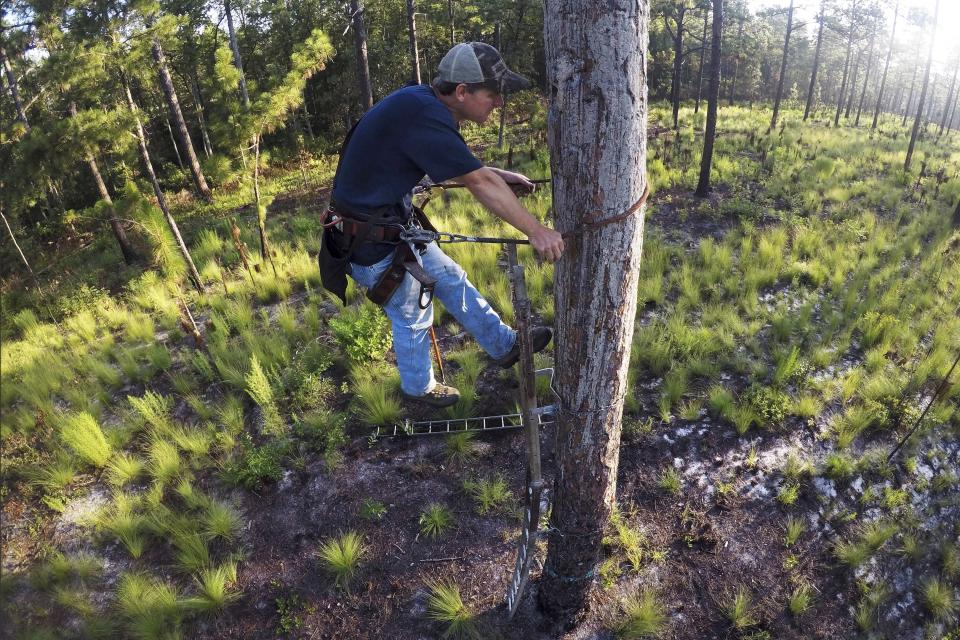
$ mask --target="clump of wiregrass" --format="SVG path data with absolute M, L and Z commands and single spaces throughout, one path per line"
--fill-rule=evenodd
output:
M 667 624 L 667 617 L 663 606 L 659 600 L 655 591 L 647 589 L 641 591 L 634 596 L 628 598 L 621 603 L 623 614 L 615 628 L 617 637 L 627 640 L 656 637 L 663 633 Z
M 925 609 L 934 620 L 946 622 L 951 622 L 955 620 L 958 612 L 958 603 L 953 589 L 948 581 L 943 580 L 939 577 L 931 577 L 923 582 L 920 595 Z
M 794 588 L 789 597 L 788 604 L 788 608 L 791 614 L 796 617 L 799 616 L 809 609 L 813 600 L 813 590 L 810 584 L 806 582 L 802 582 Z
M 477 448 L 475 440 L 475 433 L 466 431 L 451 434 L 446 438 L 444 443 L 446 460 L 450 463 L 460 462 L 460 463 L 472 461 L 477 456 Z
M 503 476 L 498 475 L 491 478 L 469 479 L 463 481 L 464 491 L 474 499 L 476 512 L 481 516 L 493 511 L 497 511 L 507 508 L 512 500 L 513 496 Z
M 610 523 L 611 533 L 603 538 L 603 544 L 613 547 L 625 556 L 633 571 L 637 571 L 641 569 L 644 556 L 644 549 L 647 545 L 646 538 L 640 529 L 631 523 L 632 513 L 616 509 L 611 514 Z
M 87 412 L 65 415 L 60 422 L 60 435 L 63 441 L 85 462 L 99 468 L 105 466 L 110 459 L 112 453 L 112 449 L 96 419 Z
M 387 425 L 399 423 L 403 409 L 396 392 L 399 387 L 399 375 L 394 371 L 388 373 L 384 367 L 353 366 L 350 375 L 352 387 L 358 406 L 358 414 L 364 422 L 373 425 Z
M 147 467 L 150 474 L 156 482 L 162 485 L 179 476 L 184 468 L 184 462 L 179 451 L 175 445 L 159 435 L 154 435 L 150 440 L 147 451 L 148 463 Z
M 143 472 L 145 467 L 144 461 L 138 457 L 126 452 L 118 452 L 112 456 L 107 465 L 107 479 L 111 485 L 119 488 L 138 479 Z
M 897 524 L 884 520 L 876 520 L 859 526 L 852 539 L 840 541 L 835 546 L 834 553 L 841 562 L 853 568 L 861 566 L 866 562 L 897 532 Z
M 671 465 L 666 467 L 662 472 L 658 481 L 658 485 L 661 490 L 670 495 L 675 497 L 680 495 L 682 488 L 682 479 L 676 468 Z
M 279 436 L 285 432 L 286 426 L 275 401 L 273 388 L 256 354 L 252 354 L 250 360 L 250 368 L 245 379 L 247 392 L 262 410 L 264 419 L 263 432 L 270 435 Z
M 201 516 L 203 531 L 206 536 L 211 539 L 219 538 L 229 541 L 234 540 L 243 526 L 243 521 L 241 516 L 235 508 L 226 503 L 211 499 L 206 506 Z
M 752 596 L 747 588 L 741 584 L 735 591 L 728 591 L 723 597 L 720 607 L 732 628 L 738 631 L 744 630 L 757 624 L 758 620 L 755 613 Z
M 349 531 L 336 538 L 329 539 L 320 545 L 319 554 L 323 567 L 333 578 L 336 586 L 345 590 L 349 590 L 349 586 L 358 571 L 360 563 L 367 550 L 360 533 Z
M 453 526 L 453 516 L 449 509 L 444 505 L 440 503 L 429 503 L 420 514 L 418 521 L 420 528 L 420 533 L 425 536 L 432 538 L 436 538 L 447 532 Z
M 208 567 L 201 569 L 194 579 L 197 594 L 186 599 L 183 604 L 187 609 L 209 615 L 218 613 L 240 598 L 241 592 L 235 588 L 237 577 L 237 566 L 235 561 L 230 560 L 215 567 Z
M 133 558 L 139 558 L 146 548 L 148 531 L 148 523 L 146 517 L 139 513 L 139 499 L 123 493 L 117 493 L 112 504 L 97 514 L 94 523 L 98 530 L 108 536 L 118 539 L 124 546 Z
M 804 532 L 806 528 L 806 524 L 802 518 L 792 516 L 788 516 L 785 525 L 785 531 L 784 542 L 787 547 L 790 547 L 796 544 L 800 537 Z
M 132 638 L 151 638 L 178 637 L 183 616 L 183 612 L 178 592 L 173 585 L 163 580 L 139 573 L 126 573 L 121 576 L 117 593 L 117 605 L 124 620 L 126 628 Z
M 143 422 L 151 427 L 159 433 L 168 433 L 172 428 L 172 420 L 170 416 L 172 405 L 172 398 L 148 390 L 142 397 L 127 396 L 127 399 Z
M 453 638 L 479 640 L 483 637 L 479 631 L 476 613 L 467 605 L 463 601 L 459 588 L 453 581 L 437 581 L 426 583 L 430 592 L 427 604 L 427 617 L 444 625 L 443 638 Z

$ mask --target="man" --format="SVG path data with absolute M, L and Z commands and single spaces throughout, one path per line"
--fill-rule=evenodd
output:
M 398 236 L 402 225 L 409 225 L 415 215 L 412 205 L 412 190 L 426 174 L 436 183 L 451 181 L 463 184 L 489 210 L 526 235 L 539 254 L 552 263 L 560 258 L 564 247 L 561 235 L 542 224 L 520 204 L 511 187 L 530 192 L 535 187 L 524 175 L 485 166 L 470 151 L 459 132 L 459 124 L 466 120 L 483 124 L 495 108 L 503 106 L 503 94 L 531 86 L 526 78 L 508 70 L 496 48 L 480 43 L 462 43 L 452 48 L 442 60 L 433 84 L 406 87 L 390 94 L 365 114 L 343 144 L 321 251 L 321 270 L 324 286 L 344 299 L 347 273 L 381 305 L 391 322 L 403 397 L 438 407 L 453 405 L 460 397 L 456 388 L 436 383 L 432 369 L 429 331 L 433 321 L 432 301 L 424 301 L 424 289 L 434 278 L 433 293 L 497 364 L 507 369 L 520 357 L 515 331 L 507 326 L 468 280 L 464 271 L 433 242 L 412 252 Z M 553 336 L 550 328 L 532 330 L 533 351 L 543 350 Z

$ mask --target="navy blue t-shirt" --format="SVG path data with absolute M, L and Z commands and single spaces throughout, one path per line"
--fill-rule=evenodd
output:
M 367 214 L 380 207 L 394 205 L 396 210 L 389 215 L 389 219 L 407 221 L 410 213 L 411 192 L 425 175 L 437 183 L 471 172 L 483 166 L 467 146 L 450 111 L 435 95 L 429 85 L 416 85 L 397 90 L 376 104 L 359 122 L 343 156 L 332 194 L 334 202 L 345 210 Z M 383 258 L 393 249 L 393 245 L 367 243 L 358 248 L 351 260 L 359 264 L 371 264 Z

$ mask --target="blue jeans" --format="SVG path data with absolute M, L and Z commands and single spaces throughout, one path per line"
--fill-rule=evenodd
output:
M 494 358 L 502 357 L 512 348 L 516 340 L 516 332 L 501 321 L 499 316 L 468 279 L 464 270 L 435 244 L 431 243 L 424 254 L 416 256 L 424 270 L 437 280 L 434 295 L 454 317 L 461 326 L 474 337 L 481 348 Z M 420 283 L 407 273 L 400 286 L 383 308 L 392 325 L 393 341 L 402 388 L 406 394 L 420 396 L 430 392 L 436 384 L 432 366 L 429 329 L 433 322 L 432 302 L 426 309 L 419 308 Z M 351 263 L 351 276 L 359 286 L 370 289 L 393 260 L 393 253 L 369 267 Z

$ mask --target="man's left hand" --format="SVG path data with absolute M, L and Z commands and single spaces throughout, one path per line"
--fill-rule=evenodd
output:
M 528 195 L 534 192 L 536 188 L 536 184 L 531 181 L 528 177 L 522 174 L 501 169 L 491 167 L 508 185 L 516 195 Z

